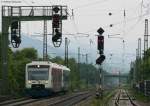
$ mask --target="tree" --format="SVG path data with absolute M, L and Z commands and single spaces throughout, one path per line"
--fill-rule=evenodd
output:
M 20 51 L 18 51 L 14 52 L 15 59 L 20 60 L 18 59 L 26 58 L 32 60 L 37 60 L 38 57 L 37 50 L 36 50 L 33 48 L 25 48 Z
M 1 55 L 2 46 L 1 48 L 2 44 L 1 45 L 2 41 L 1 32 L 0 34 L 0 66 L 1 68 L 2 66 L 2 53 Z M 2 71 L 0 67 L 0 70 L 0 80 L 2 76 L 1 75 Z
M 129 75 L 130 77 L 130 81 L 131 83 L 133 79 L 133 75 L 135 75 L 136 80 L 135 78 L 136 82 L 137 83 L 138 83 L 144 80 L 150 80 L 150 70 L 149 72 L 150 68 L 150 49 L 149 49 L 144 53 L 144 57 L 140 59 L 141 58 L 137 58 L 134 62 L 135 66 L 134 64 L 134 67 L 131 67 Z
M 51 61 L 58 64 L 62 64 L 63 66 L 64 62 L 64 61 L 61 57 L 57 56 L 55 58 L 51 59 Z
M 14 52 L 13 53 L 10 49 L 9 52 L 9 87 L 11 94 L 16 94 L 14 95 L 18 94 L 17 95 L 23 94 L 25 86 L 24 87 L 25 83 L 25 65 L 30 62 L 34 60 L 37 60 L 38 56 L 37 58 L 37 51 L 33 48 L 25 48 L 19 51 L 20 50 L 18 50 Z
M 80 74 L 79 72 L 77 63 L 75 59 L 74 58 L 70 58 L 68 61 L 68 64 L 71 71 L 70 74 L 70 86 L 71 90 L 79 88 L 80 84 L 80 79 L 79 81 L 80 77 L 79 73 Z

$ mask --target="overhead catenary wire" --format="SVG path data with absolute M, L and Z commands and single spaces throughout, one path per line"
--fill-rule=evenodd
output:
M 132 18 L 134 19 L 130 18 L 132 19 L 127 19 L 127 22 L 129 22 L 133 20 L 133 22 L 136 18 L 143 17 L 147 14 L 144 15 L 142 17 L 142 15 L 135 17 Z M 123 23 L 123 21 L 119 22 L 117 22 L 112 25 L 116 26 L 114 25 L 119 25 Z M 126 8 L 127 13 L 129 11 L 133 11 L 133 9 L 129 9 L 128 11 Z M 84 32 L 86 33 L 94 30 L 98 28 L 95 28 L 95 29 L 88 31 Z M 141 5 L 141 2 L 137 4 L 139 5 L 135 6 L 138 7 Z M 103 27 L 105 27 L 106 28 L 110 26 L 108 25 L 107 25 Z M 136 8 L 135 10 L 137 10 Z M 122 9 L 121 11 L 123 11 Z
M 144 12 L 139 12 L 141 13 L 137 16 L 137 20 L 136 23 L 132 25 L 132 26 L 127 29 L 126 30 L 126 34 L 131 33 L 129 32 L 133 31 L 133 28 L 134 30 L 137 26 L 142 20 L 144 16 L 144 14 L 142 17 L 142 13 Z M 140 5 L 141 7 L 141 1 L 136 7 L 134 10 L 132 10 L 134 14 L 138 9 Z M 127 14 L 129 12 L 125 10 Z M 119 30 L 121 30 L 120 28 Z M 133 19 L 133 21 L 134 21 L 134 20 Z M 119 24 L 118 23 L 118 25 L 119 25 Z
M 74 34 L 73 36 L 78 45 L 80 45 L 80 43 L 76 36 Z M 69 34 L 71 33 L 67 31 L 66 31 L 63 27 L 63 31 Z
M 148 8 L 150 6 L 150 2 L 146 3 L 146 5 L 144 5 L 144 0 L 142 0 L 141 4 L 143 8 Z
M 137 18 L 142 17 L 150 15 L 150 13 L 146 13 L 148 14 L 143 14 L 143 15 L 130 18 L 126 19 L 126 23 L 133 21 L 135 21 L 135 19 L 139 19 Z M 113 23 L 114 26 L 118 25 L 123 24 L 124 20 L 123 20 L 121 21 L 120 21 Z M 98 27 L 91 29 L 93 30 L 86 31 L 83 33 L 87 33 L 95 31 L 97 28 Z M 105 26 L 102 27 L 104 28 L 109 28 L 110 26 L 109 25 L 105 25 Z
M 87 7 L 99 4 L 99 3 L 103 3 L 108 1 L 110 0 L 100 0 L 90 3 L 85 4 L 72 8 L 74 9 L 78 9 Z
M 144 15 L 142 15 L 143 13 L 142 9 L 140 12 L 140 16 L 139 14 L 138 17 L 136 18 L 138 18 L 136 22 L 134 23 L 136 24 L 134 24 L 130 27 L 127 29 L 126 34 L 127 34 L 134 30 L 142 20 L 146 14 Z M 141 3 L 140 2 L 140 4 L 141 4 Z M 134 10 L 134 12 L 135 12 L 135 11 Z M 148 15 L 148 14 L 147 13 L 147 15 Z
M 95 17 L 96 16 L 104 14 L 105 14 L 110 12 L 114 15 L 112 16 L 121 14 L 124 10 L 125 9 L 94 9 L 94 12 L 93 10 L 91 11 L 84 11 L 84 13 L 80 13 L 79 16 L 85 16 L 83 15 L 89 16 L 90 16 L 90 15 Z M 141 2 L 139 3 L 135 6 L 131 8 L 126 9 L 126 13 L 127 11 L 128 13 L 133 11 L 134 14 L 135 12 L 139 7 L 140 6 L 141 8 Z M 91 12 L 95 14 L 83 14 L 87 12 L 90 13 Z
M 130 32 L 134 30 L 132 29 L 135 29 L 140 22 L 141 22 L 144 17 L 145 16 L 150 14 L 146 12 L 143 16 L 142 13 L 143 15 L 143 10 L 142 6 L 143 4 L 143 0 L 142 0 L 141 5 L 140 15 L 139 15 L 138 19 L 135 24 L 133 24 L 129 29 L 128 27 L 127 33 L 131 33 Z M 148 9 L 148 8 L 147 7 L 147 9 Z

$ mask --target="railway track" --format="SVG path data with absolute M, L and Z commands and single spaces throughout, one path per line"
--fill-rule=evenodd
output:
M 20 105 L 26 104 L 37 101 L 37 99 L 25 98 L 20 98 L 18 99 L 13 99 L 5 101 L 0 103 L 0 106 L 22 106 Z
M 12 97 L 10 96 L 0 96 L 0 103 L 4 101 L 12 99 Z
M 80 102 L 81 101 L 86 99 L 92 95 L 94 93 L 90 93 L 89 91 L 83 91 L 85 92 L 81 92 L 69 94 L 56 96 L 37 99 L 26 98 L 14 99 L 6 101 L 0 103 L 0 106 L 71 106 Z
M 85 93 L 81 93 L 69 96 L 70 97 L 63 98 L 57 101 L 51 103 L 47 106 L 72 106 L 79 103 L 80 102 L 84 100 L 90 98 L 88 97 L 92 96 L 93 93 L 89 92 L 83 92 Z
M 120 95 L 121 93 L 120 94 L 121 90 L 119 90 L 119 94 L 118 92 L 116 99 L 115 97 L 115 105 L 118 106 L 119 106 Z
M 115 106 L 137 106 L 139 105 L 135 104 L 133 100 L 130 96 L 126 90 L 120 89 L 118 94 L 117 95 L 115 99 L 115 103 L 114 101 Z

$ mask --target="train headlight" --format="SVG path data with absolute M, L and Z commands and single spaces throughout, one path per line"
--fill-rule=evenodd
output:
M 28 81 L 28 83 L 31 83 L 31 81 Z
M 40 65 L 37 65 L 38 68 L 40 68 Z

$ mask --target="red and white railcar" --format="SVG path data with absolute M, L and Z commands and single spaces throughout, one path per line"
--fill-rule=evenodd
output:
M 69 77 L 70 69 L 65 66 L 50 62 L 51 61 L 33 61 L 33 62 L 26 64 L 26 85 L 25 83 L 27 93 L 32 96 L 46 96 L 50 95 L 54 92 L 64 92 L 68 90 L 69 86 Z

